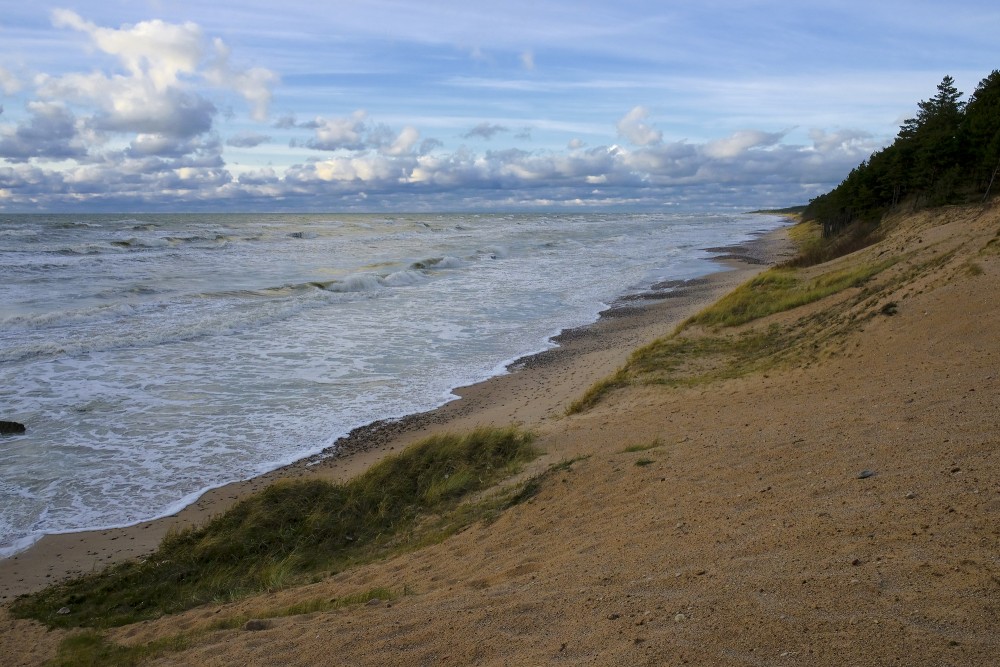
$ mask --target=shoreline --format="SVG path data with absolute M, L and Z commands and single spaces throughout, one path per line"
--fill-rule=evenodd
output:
M 437 432 L 468 430 L 477 426 L 518 424 L 532 429 L 561 418 L 568 403 L 581 395 L 590 385 L 619 368 L 634 349 L 672 331 L 676 325 L 761 270 L 793 255 L 785 225 L 733 246 L 703 249 L 719 255 L 711 259 L 719 265 L 718 271 L 687 281 L 668 281 L 651 286 L 649 291 L 617 299 L 591 324 L 565 330 L 551 339 L 557 346 L 516 360 L 507 366 L 508 372 L 453 391 L 457 398 L 429 411 L 372 423 L 352 430 L 326 450 L 256 477 L 208 490 L 178 513 L 125 527 L 46 535 L 25 550 L 0 561 L 0 602 L 9 602 L 18 595 L 34 591 L 68 577 L 93 571 L 152 552 L 167 532 L 194 526 L 227 509 L 240 499 L 282 478 L 317 478 L 340 482 L 355 476 L 385 456 Z

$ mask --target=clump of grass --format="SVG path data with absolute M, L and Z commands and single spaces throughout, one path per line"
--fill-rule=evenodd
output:
M 807 280 L 799 277 L 796 271 L 786 268 L 773 268 L 763 272 L 688 320 L 684 326 L 695 324 L 712 328 L 737 326 L 773 314 L 786 311 L 824 298 L 847 288 L 859 286 L 896 262 L 892 259 L 829 272 Z
M 662 381 L 665 375 L 673 375 L 678 368 L 696 358 L 733 356 L 735 360 L 719 372 L 714 372 L 714 377 L 735 377 L 755 368 L 753 363 L 786 344 L 772 331 L 742 335 L 736 338 L 715 336 L 686 337 L 681 335 L 684 330 L 694 325 L 715 329 L 739 326 L 761 318 L 811 303 L 851 287 L 858 287 L 897 262 L 897 258 L 868 263 L 841 270 L 831 271 L 809 279 L 802 278 L 799 270 L 786 267 L 769 268 L 680 325 L 675 333 L 634 352 L 625 366 L 612 375 L 597 382 L 567 408 L 567 414 L 573 415 L 593 407 L 609 393 L 632 383 L 638 374 L 653 373 Z M 700 382 L 707 378 L 704 373 L 689 374 L 691 382 Z
M 799 257 L 804 256 L 817 254 L 824 244 L 822 225 L 813 221 L 802 221 L 788 228 L 787 232 L 790 239 L 794 244 L 799 252 Z
M 315 613 L 332 611 L 358 605 L 366 604 L 374 600 L 387 601 L 396 600 L 399 595 L 386 587 L 378 587 L 372 589 L 338 598 L 316 598 L 308 599 L 287 607 L 266 609 L 254 614 L 229 617 L 215 622 L 208 628 L 212 630 L 232 629 L 241 627 L 250 619 L 273 619 Z M 407 590 L 404 586 L 404 595 Z
M 622 450 L 622 453 L 633 453 L 642 452 L 661 447 L 663 443 L 658 437 L 649 443 L 632 445 Z
M 641 458 L 636 461 L 634 465 L 641 467 L 645 467 L 655 463 L 655 460 L 646 458 Z
M 128 562 L 17 599 L 11 609 L 16 616 L 34 618 L 53 627 L 110 627 L 156 617 L 214 601 L 222 601 L 289 585 L 309 575 L 337 570 L 383 552 L 425 516 L 443 514 L 456 507 L 462 498 L 488 487 L 538 454 L 531 444 L 532 436 L 515 428 L 481 429 L 465 435 L 434 436 L 383 461 L 349 482 L 337 484 L 317 480 L 279 482 L 241 502 L 203 526 L 169 534 L 154 553 L 141 562 Z M 56 611 L 67 606 L 71 613 L 58 615 Z
M 628 370 L 644 383 L 667 384 L 675 386 L 697 384 L 707 380 L 737 377 L 758 369 L 768 360 L 788 345 L 787 338 L 779 327 L 773 326 L 763 331 L 749 331 L 736 335 L 691 337 L 676 335 L 660 339 L 634 352 L 627 365 Z
M 629 377 L 627 372 L 624 368 L 619 370 L 614 374 L 597 382 L 588 389 L 582 396 L 571 403 L 567 410 L 568 415 L 576 414 L 584 411 L 595 405 L 606 395 L 611 391 L 628 385 L 629 381 Z
M 102 633 L 92 630 L 70 635 L 59 644 L 56 657 L 46 664 L 52 667 L 78 667 L 86 665 L 113 665 L 117 667 L 132 667 L 170 652 L 182 651 L 191 645 L 191 637 L 184 635 L 171 637 L 140 645 L 126 646 L 107 640 Z
M 142 644 L 124 645 L 111 641 L 100 631 L 89 630 L 69 636 L 60 643 L 55 660 L 48 664 L 57 667 L 77 667 L 81 665 L 114 665 L 118 667 L 131 667 L 167 654 L 187 649 L 199 639 L 212 632 L 240 628 L 249 620 L 251 616 L 235 616 L 216 621 L 204 629 L 181 633 Z M 395 599 L 397 595 L 387 588 L 381 587 L 336 599 L 310 599 L 289 607 L 266 610 L 254 615 L 254 619 L 271 619 L 334 610 L 367 603 L 374 599 L 386 601 Z
M 869 221 L 857 221 L 835 236 L 823 238 L 821 225 L 813 221 L 806 221 L 790 229 L 790 236 L 798 247 L 799 253 L 796 257 L 786 263 L 785 266 L 802 268 L 821 264 L 872 245 L 883 239 L 885 230 L 877 223 Z
M 969 276 L 973 277 L 981 275 L 985 272 L 981 265 L 973 261 L 969 261 L 964 265 L 965 273 Z

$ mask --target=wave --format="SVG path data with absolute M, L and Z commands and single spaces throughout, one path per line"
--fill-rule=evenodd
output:
M 504 259 L 510 256 L 510 250 L 504 246 L 491 246 L 478 250 L 478 254 L 492 259 Z
M 460 259 L 450 256 L 430 258 L 415 262 L 411 264 L 410 269 L 419 270 L 459 268 L 465 264 Z
M 9 318 L 3 324 L 4 335 L 0 337 L 0 362 L 17 362 L 29 359 L 80 355 L 120 349 L 146 348 L 209 337 L 235 335 L 293 317 L 308 308 L 326 305 L 326 300 L 312 301 L 301 299 L 271 299 L 251 304 L 244 301 L 158 303 L 134 305 L 123 304 L 74 312 L 64 312 Z

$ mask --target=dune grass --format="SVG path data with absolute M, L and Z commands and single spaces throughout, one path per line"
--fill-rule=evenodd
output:
M 835 271 L 831 271 L 809 279 L 802 278 L 799 271 L 787 268 L 774 268 L 768 269 L 728 294 L 711 306 L 692 317 L 683 326 L 698 325 L 713 328 L 738 326 L 754 320 L 814 302 L 848 288 L 857 287 L 893 264 L 896 260 L 886 260 L 881 262 L 865 263 Z
M 536 456 L 531 435 L 514 428 L 477 430 L 466 435 L 435 436 L 386 459 L 349 482 L 338 484 L 315 480 L 279 482 L 242 501 L 203 526 L 167 535 L 156 552 L 141 561 L 132 561 L 58 585 L 16 600 L 11 609 L 16 616 L 34 618 L 53 627 L 113 627 L 184 610 L 207 602 L 231 600 L 262 591 L 273 590 L 327 574 L 388 552 L 402 541 L 414 539 L 414 526 L 424 517 L 453 514 L 462 499 L 487 488 Z M 452 515 L 444 524 L 431 522 L 426 532 L 447 533 L 462 523 Z M 483 512 L 461 514 L 461 520 L 468 522 L 484 517 Z M 515 495 L 496 502 L 511 503 L 520 499 Z M 56 613 L 65 606 L 70 613 Z
M 643 452 L 662 447 L 664 443 L 658 438 L 657 438 L 648 443 L 631 445 L 623 449 L 621 453 L 632 453 Z
M 807 271 L 786 266 L 769 268 L 681 324 L 673 333 L 634 351 L 624 366 L 612 375 L 597 382 L 568 407 L 567 414 L 575 414 L 591 408 L 611 391 L 635 384 L 658 384 L 672 386 L 691 386 L 768 370 L 793 354 L 793 348 L 802 348 L 814 334 L 808 333 L 835 313 L 818 314 L 784 327 L 768 323 L 764 318 L 809 304 L 847 289 L 861 287 L 876 276 L 900 261 L 900 256 L 873 262 L 856 261 L 850 266 L 810 276 Z M 870 298 L 865 287 L 835 312 L 852 308 L 860 298 Z M 808 238 L 814 231 L 807 229 L 801 233 Z M 814 349 L 818 348 L 819 339 L 811 342 Z
M 167 654 L 186 650 L 211 632 L 241 628 L 251 617 L 243 615 L 220 619 L 201 629 L 184 632 L 145 643 L 124 645 L 110 640 L 103 632 L 91 629 L 70 635 L 60 643 L 56 658 L 48 663 L 52 667 L 110 666 L 119 667 L 133 667 Z M 374 599 L 385 601 L 396 599 L 398 594 L 383 587 L 334 599 L 310 599 L 288 607 L 264 610 L 256 614 L 252 618 L 261 620 L 274 619 L 305 614 L 331 611 L 364 604 Z

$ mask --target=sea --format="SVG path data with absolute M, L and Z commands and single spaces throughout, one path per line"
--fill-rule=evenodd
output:
M 325 450 L 356 427 L 432 409 L 456 398 L 452 390 L 501 374 L 518 358 L 545 350 L 561 330 L 591 323 L 614 301 L 664 281 L 691 279 L 719 269 L 705 248 L 737 243 L 785 223 L 779 216 L 721 213 L 300 215 L 285 214 L 57 215 L 0 215 L 0 419 L 25 423 L 26 434 L 0 436 L 0 558 L 19 552 L 45 534 L 123 526 L 174 513 L 211 488 L 252 477 Z

